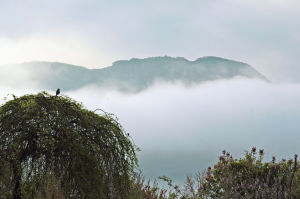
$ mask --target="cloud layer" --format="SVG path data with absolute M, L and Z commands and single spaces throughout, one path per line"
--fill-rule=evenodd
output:
M 184 178 L 185 174 L 200 171 L 217 160 L 218 155 L 224 149 L 231 151 L 236 157 L 240 157 L 245 150 L 249 150 L 253 146 L 265 149 L 267 161 L 273 155 L 279 158 L 286 157 L 292 157 L 294 153 L 300 153 L 299 141 L 300 137 L 300 84 L 291 84 L 277 85 L 255 80 L 235 79 L 204 83 L 196 87 L 188 88 L 181 85 L 158 84 L 147 91 L 138 94 L 126 95 L 117 92 L 99 89 L 93 86 L 70 92 L 66 94 L 82 102 L 91 109 L 101 108 L 118 116 L 125 129 L 129 132 L 137 145 L 143 149 L 140 153 L 141 167 L 145 174 L 153 178 L 165 174 L 173 177 L 181 183 Z

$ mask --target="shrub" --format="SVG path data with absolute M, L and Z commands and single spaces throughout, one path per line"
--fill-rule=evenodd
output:
M 258 154 L 254 146 L 251 151 L 246 153 L 244 158 L 234 160 L 228 152 L 224 151 L 218 162 L 214 166 L 213 168 L 209 167 L 205 175 L 201 180 L 198 192 L 200 198 L 275 198 L 281 199 L 288 198 L 300 198 L 299 189 L 300 188 L 299 167 L 297 161 L 297 155 L 295 155 L 294 160 L 291 159 L 287 161 L 283 160 L 276 163 L 275 156 L 271 162 L 263 162 L 264 150 L 259 150 Z
M 262 150 L 256 151 L 256 148 L 252 148 L 251 152 L 246 152 L 245 157 L 238 159 L 234 159 L 229 152 L 223 151 L 218 161 L 213 168 L 209 167 L 203 174 L 198 173 L 194 178 L 188 176 L 184 186 L 180 187 L 173 184 L 172 180 L 166 177 L 160 177 L 160 179 L 167 183 L 170 189 L 160 189 L 157 183 L 150 184 L 149 182 L 145 184 L 144 181 L 139 181 L 139 188 L 144 195 L 142 195 L 138 198 L 151 199 L 221 199 L 231 199 L 235 198 L 252 199 L 281 199 L 300 198 L 300 172 L 296 154 L 293 159 L 276 162 L 275 157 L 274 156 L 271 162 L 263 162 L 264 151 Z
M 16 199 L 27 198 L 128 198 L 132 173 L 137 164 L 137 160 L 135 152 L 136 148 L 118 122 L 110 114 L 99 115 L 91 111 L 86 110 L 82 105 L 67 97 L 59 96 L 52 96 L 45 92 L 41 92 L 36 95 L 26 95 L 9 101 L 0 107 L 0 198 L 12 198 Z

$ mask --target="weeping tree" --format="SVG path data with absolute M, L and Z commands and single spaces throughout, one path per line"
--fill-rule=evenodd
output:
M 120 124 L 109 114 L 104 113 L 100 115 L 86 109 L 79 103 L 65 96 L 52 96 L 45 92 L 41 92 L 36 95 L 27 95 L 20 97 L 15 97 L 0 107 L 0 198 L 12 198 L 16 199 L 27 198 L 128 198 L 128 192 L 131 182 L 131 177 L 134 169 L 137 165 L 137 160 L 135 152 L 136 148 L 130 139 L 129 135 L 125 133 Z

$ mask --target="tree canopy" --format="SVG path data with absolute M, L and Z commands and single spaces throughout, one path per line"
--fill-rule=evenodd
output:
M 52 96 L 45 92 L 34 95 L 26 95 L 12 99 L 0 107 L 0 198 L 116 198 L 126 198 L 130 183 L 130 177 L 137 164 L 137 160 L 135 152 L 136 148 L 130 139 L 129 135 L 125 133 L 121 125 L 109 114 L 100 115 L 86 109 L 79 103 L 65 96 Z

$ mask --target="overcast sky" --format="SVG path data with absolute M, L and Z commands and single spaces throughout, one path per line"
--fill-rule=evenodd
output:
M 298 0 L 185 0 L 129 0 L 125 1 L 117 0 L 106 1 L 96 0 L 33 0 L 0 0 L 0 64 L 25 62 L 34 60 L 63 62 L 95 68 L 110 66 L 112 62 L 122 59 L 129 59 L 135 57 L 142 58 L 152 56 L 181 56 L 192 60 L 202 56 L 213 55 L 247 62 L 274 81 L 300 81 L 299 55 L 300 51 L 300 4 Z

